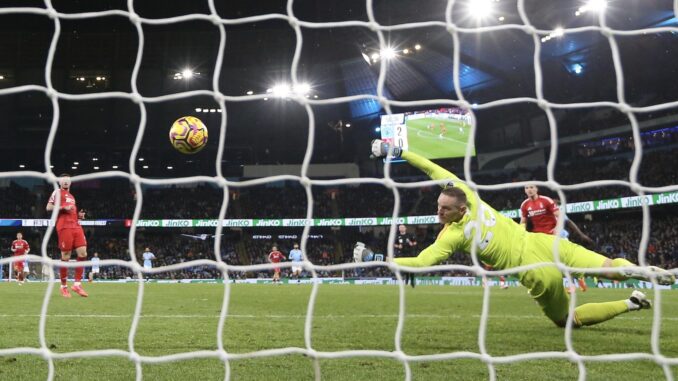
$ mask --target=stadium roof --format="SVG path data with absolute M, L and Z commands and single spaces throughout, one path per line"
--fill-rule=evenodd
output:
M 395 50 L 396 58 L 370 58 L 373 53 L 381 53 L 376 32 L 364 26 L 302 27 L 303 42 L 298 69 L 299 80 L 310 82 L 309 99 L 325 99 L 349 95 L 375 94 L 380 64 L 389 61 L 383 95 L 395 100 L 456 99 L 453 83 L 453 37 L 444 27 L 446 2 L 374 0 L 374 17 L 382 26 L 434 21 L 438 24 L 382 32 L 385 40 Z M 79 19 L 71 14 L 110 10 L 127 10 L 127 1 L 53 1 L 55 10 L 72 16 L 60 18 L 61 31 L 50 76 L 57 91 L 73 94 L 91 94 L 113 91 L 128 93 L 138 45 L 137 30 L 125 14 Z M 609 40 L 596 30 L 559 35 L 558 28 L 572 29 L 599 24 L 596 11 L 579 11 L 584 1 L 526 1 L 526 15 L 536 28 L 554 32 L 548 41 L 540 41 L 544 97 L 553 102 L 567 103 L 617 100 L 615 74 Z M 172 24 L 143 23 L 144 47 L 137 85 L 142 96 L 154 97 L 190 90 L 211 90 L 219 42 L 219 29 L 209 20 L 180 21 Z M 474 33 L 459 32 L 459 85 L 468 102 L 481 104 L 503 98 L 536 96 L 533 59 L 534 37 L 517 28 Z M 141 116 L 138 106 L 129 99 L 109 98 L 83 101 L 59 100 L 60 121 L 52 156 L 56 168 L 69 169 L 73 162 L 98 157 L 102 167 L 126 166 Z M 309 123 L 304 109 L 293 101 L 274 97 L 243 102 L 226 102 L 228 118 L 226 164 L 234 167 L 251 163 L 302 162 Z M 276 84 L 291 82 L 290 69 L 298 37 L 287 19 L 277 18 L 227 25 L 224 58 L 218 87 L 226 95 L 242 96 L 250 92 L 262 96 Z M 209 95 L 145 104 L 149 116 L 140 154 L 149 166 L 182 168 L 180 163 L 210 165 L 215 159 L 221 115 L 220 106 Z M 626 99 L 633 106 L 644 106 L 676 100 L 677 33 L 665 32 L 616 37 L 624 71 Z M 0 14 L 0 90 L 23 85 L 45 86 L 45 65 L 55 23 L 47 16 L 26 12 Z M 314 107 L 316 134 L 314 162 L 348 161 L 362 156 L 362 145 L 372 137 L 382 106 L 374 100 L 363 100 Z M 0 128 L 12 143 L 2 170 L 16 169 L 21 162 L 39 171 L 53 114 L 50 100 L 42 91 L 24 91 L 2 95 Z M 670 1 L 615 1 L 608 1 L 605 16 L 609 28 L 625 30 L 678 25 Z M 298 0 L 293 2 L 294 17 L 305 22 L 369 21 L 364 0 Z M 212 144 L 204 153 L 189 158 L 174 152 L 167 143 L 167 131 L 173 120 L 191 114 L 201 117 L 210 128 Z M 500 148 L 486 133 L 543 113 L 535 104 L 527 103 L 476 111 L 479 120 L 478 151 Z M 514 0 L 493 1 L 493 12 L 480 20 L 470 16 L 467 2 L 459 1 L 452 10 L 452 20 L 461 28 L 523 25 Z M 133 3 L 138 16 L 151 19 L 210 13 L 207 1 L 138 1 Z M 237 1 L 215 3 L 219 17 L 231 19 L 270 14 L 286 15 L 287 1 Z M 42 1 L 5 1 L 4 6 L 45 8 Z M 530 126 L 521 126 L 521 141 L 530 144 Z M 353 129 L 336 128 L 338 120 L 352 122 Z M 193 75 L 190 79 L 177 75 L 188 69 Z M 394 111 L 417 108 L 394 107 Z M 563 134 L 580 133 L 576 128 Z

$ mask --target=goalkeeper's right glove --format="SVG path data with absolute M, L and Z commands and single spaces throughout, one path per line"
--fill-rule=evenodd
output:
M 371 158 L 377 158 L 386 157 L 389 152 L 389 148 L 390 144 L 379 139 L 374 139 L 371 144 Z M 402 152 L 402 148 L 398 147 L 393 147 L 392 152 L 393 158 L 400 158 Z
M 353 254 L 354 262 L 368 262 L 374 259 L 373 251 L 366 247 L 364 243 L 360 242 L 356 242 L 354 247 Z

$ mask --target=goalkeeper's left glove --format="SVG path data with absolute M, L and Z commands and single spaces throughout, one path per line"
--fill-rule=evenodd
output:
M 388 156 L 390 144 L 379 139 L 374 139 L 371 144 L 371 158 L 379 158 Z M 393 158 L 400 158 L 402 151 L 401 147 L 394 146 L 392 152 Z
M 353 252 L 353 257 L 355 262 L 368 262 L 374 260 L 374 253 L 361 242 L 356 242 Z

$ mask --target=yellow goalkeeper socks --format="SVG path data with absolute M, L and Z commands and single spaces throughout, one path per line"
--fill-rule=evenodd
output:
M 574 322 L 576 326 L 583 326 L 597 324 L 611 319 L 630 310 L 627 300 L 620 300 L 620 301 L 597 303 L 590 303 L 584 304 L 576 308 L 575 311 Z

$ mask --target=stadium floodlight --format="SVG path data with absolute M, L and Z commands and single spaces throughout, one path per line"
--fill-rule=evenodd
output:
M 181 75 L 184 77 L 182 78 L 188 79 L 192 78 L 194 74 L 190 69 L 184 69 L 181 73 Z
M 403 50 L 403 54 L 409 54 L 410 52 L 411 51 L 407 48 L 406 48 L 404 49 Z
M 587 10 L 589 10 L 595 12 L 599 12 L 604 11 L 607 6 L 607 1 L 605 0 L 589 0 L 586 5 Z
M 245 93 L 248 95 L 253 95 L 254 92 L 251 90 L 249 90 Z
M 202 108 L 195 108 L 195 111 L 198 112 L 202 112 Z
M 561 27 L 557 27 L 552 34 L 553 37 L 560 37 L 564 35 L 564 29 Z
M 571 65 L 571 71 L 576 74 L 578 75 L 582 73 L 583 71 L 583 65 L 579 63 L 574 63 L 576 64 Z
M 148 165 L 144 165 L 143 168 L 143 169 L 147 169 L 150 167 Z
M 73 161 L 73 165 L 77 165 L 75 166 L 79 165 L 79 162 L 75 161 L 74 163 Z
M 25 168 L 25 165 L 24 164 L 20 164 L 19 167 L 20 168 Z
M 142 162 L 145 160 L 143 159 L 145 158 L 141 157 L 137 159 L 139 160 L 138 161 Z
M 222 112 L 222 109 L 218 108 L 220 109 L 217 109 L 217 112 L 220 113 Z
M 290 89 L 289 85 L 282 83 L 278 84 L 273 87 L 271 92 L 272 92 L 274 96 L 279 97 L 285 97 L 289 95 L 290 93 Z
M 72 166 L 71 169 L 76 170 L 77 168 L 77 166 Z
M 486 17 L 491 15 L 493 10 L 493 5 L 491 0 L 471 0 L 467 6 L 467 10 L 470 15 L 476 19 L 482 19 Z
M 167 166 L 168 171 L 169 170 L 172 170 L 173 168 L 173 166 Z
M 5 79 L 4 75 L 0 75 L 0 80 L 1 80 Z
M 311 89 L 311 86 L 307 83 L 301 83 L 294 87 L 294 93 L 296 93 L 298 95 L 305 95 L 309 93 Z
M 419 44 L 415 44 L 414 48 L 416 49 L 414 50 L 419 50 L 421 49 L 421 45 Z
M 504 16 L 500 16 L 499 18 L 498 16 L 498 21 L 502 22 L 506 19 L 505 18 Z
M 263 97 L 265 98 L 262 100 L 266 101 L 270 98 L 266 97 Z
M 93 161 L 98 161 L 98 158 L 97 157 L 93 157 L 92 160 Z
M 118 166 L 117 165 L 113 165 L 112 168 L 113 169 L 118 169 Z
M 370 56 L 371 59 L 376 62 L 380 57 L 380 54 L 378 53 L 372 53 Z
M 94 170 L 98 170 L 101 168 L 97 166 L 94 166 L 93 168 Z
M 345 127 L 350 128 L 351 127 L 351 123 L 347 123 L 346 122 Z
M 396 51 L 394 48 L 390 47 L 387 47 L 382 50 L 381 49 L 380 55 L 385 59 L 392 59 L 396 57 Z
M 209 110 L 211 114 L 212 113 L 213 113 L 217 111 L 216 109 L 211 109 Z

